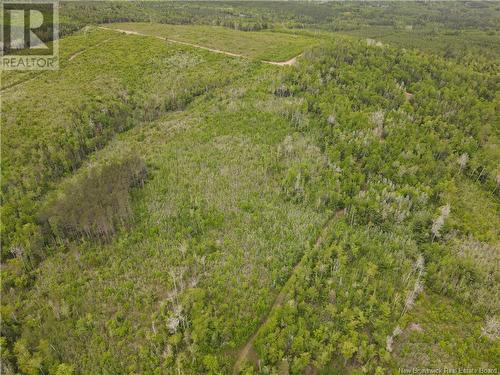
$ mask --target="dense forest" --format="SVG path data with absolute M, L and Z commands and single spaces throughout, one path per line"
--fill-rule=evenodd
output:
M 1 188 L 2 240 L 1 373 L 8 374 L 388 374 L 414 368 L 469 368 L 497 371 L 500 366 L 500 204 L 499 4 L 492 2 L 167 2 L 62 2 L 61 9 L 60 71 L 2 72 L 2 169 Z
M 477 56 L 478 52 L 489 57 L 498 58 L 500 41 L 498 32 L 499 18 L 499 5 L 495 2 L 455 1 L 451 3 L 443 1 L 387 2 L 379 1 L 361 2 L 255 2 L 251 1 L 167 2 L 61 2 L 61 29 L 63 34 L 74 31 L 84 25 L 114 22 L 152 22 L 174 24 L 200 24 L 222 26 L 237 30 L 252 31 L 267 29 L 321 30 L 386 41 L 405 48 L 415 48 L 462 60 L 483 60 L 482 56 Z

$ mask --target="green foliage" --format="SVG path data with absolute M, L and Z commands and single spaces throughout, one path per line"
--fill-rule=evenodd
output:
M 458 46 L 469 40 L 493 40 L 497 8 L 489 3 L 459 3 L 452 12 L 445 3 L 368 4 L 344 3 L 309 4 L 295 3 L 149 3 L 63 4 L 63 20 L 74 27 L 91 22 L 155 21 L 177 23 L 236 25 L 266 24 L 269 32 L 236 32 L 219 28 L 146 24 L 126 25 L 158 36 L 185 29 L 185 40 L 208 43 L 213 29 L 213 46 L 241 51 L 249 47 L 248 56 L 288 55 L 285 46 L 291 39 L 298 50 L 311 41 L 321 41 L 322 47 L 306 49 L 293 67 L 279 67 L 165 42 L 154 38 L 89 28 L 61 40 L 61 71 L 38 73 L 7 72 L 2 83 L 2 248 L 2 372 L 23 374 L 120 373 L 230 373 L 240 349 L 250 340 L 251 348 L 239 371 L 245 373 L 380 374 L 411 366 L 498 366 L 498 132 L 497 49 L 484 56 L 440 56 L 442 46 L 427 41 L 455 29 L 448 37 Z M 376 39 L 368 42 L 299 28 L 314 27 Z M 409 31 L 414 24 L 414 43 L 396 35 L 372 35 L 378 30 Z M 409 51 L 385 45 L 385 41 L 421 49 Z
M 61 364 L 59 365 L 58 366 L 55 375 L 70 375 L 74 374 L 74 366 L 66 364 Z
M 116 232 L 117 228 L 127 222 L 131 214 L 130 189 L 135 186 L 144 184 L 146 177 L 146 168 L 143 160 L 138 156 L 133 154 L 115 158 L 106 162 L 102 165 L 92 166 L 63 185 L 58 193 L 53 197 L 48 199 L 48 203 L 41 210 L 40 218 L 50 229 L 55 236 L 72 237 L 76 235 L 84 235 L 90 237 L 99 237 L 107 239 Z
M 299 55 L 305 48 L 320 44 L 321 38 L 300 35 L 294 35 L 286 33 L 268 32 L 245 32 L 237 30 L 230 30 L 221 27 L 190 25 L 186 26 L 180 25 L 170 25 L 150 23 L 114 23 L 105 26 L 108 27 L 171 39 L 177 41 L 195 44 L 205 47 L 240 55 L 246 58 L 259 60 L 284 61 Z
M 457 249 L 457 244 L 473 231 L 479 239 L 489 232 L 488 220 L 478 219 L 466 225 L 475 208 L 464 209 L 467 197 L 453 197 L 456 183 L 471 185 L 475 196 L 481 197 L 480 206 L 493 223 L 499 224 L 492 211 L 497 204 L 491 176 L 495 175 L 495 164 L 483 163 L 481 177 L 460 167 L 457 157 L 467 150 L 471 161 L 482 159 L 482 148 L 497 141 L 494 129 L 496 100 L 492 98 L 485 103 L 481 88 L 494 77 L 488 72 L 480 74 L 436 57 L 394 50 L 386 46 L 371 46 L 346 40 L 338 40 L 330 48 L 316 49 L 306 54 L 303 63 L 287 75 L 279 87 L 287 87 L 296 100 L 305 99 L 309 110 L 309 122 L 303 131 L 318 134 L 319 147 L 337 172 L 326 179 L 334 182 L 338 192 L 335 200 L 327 200 L 326 208 L 346 207 L 344 220 L 351 227 L 333 230 L 335 251 L 327 247 L 307 254 L 307 266 L 300 269 L 283 306 L 276 310 L 260 331 L 255 345 L 266 371 L 277 371 L 283 359 L 298 365 L 290 369 L 291 373 L 303 373 L 302 359 L 303 353 L 313 353 L 307 365 L 323 367 L 329 352 L 336 354 L 333 364 L 339 373 L 351 372 L 353 365 L 371 373 L 389 367 L 392 342 L 400 332 L 394 328 L 405 323 L 405 315 L 411 310 L 423 288 L 422 271 L 425 266 L 428 288 L 474 306 L 468 319 L 482 319 L 499 314 L 496 301 L 498 270 L 486 265 L 497 264 L 498 248 L 470 241 Z M 302 197 L 323 192 L 319 182 L 291 185 Z M 487 357 L 477 353 L 468 352 L 474 362 Z M 324 338 L 321 332 L 338 332 L 335 338 Z M 464 358 L 457 355 L 452 363 L 463 363 Z M 470 81 L 480 82 L 475 89 L 470 89 Z M 444 86 L 446 90 L 438 96 L 437 89 Z M 416 94 L 405 100 L 405 92 Z M 495 243 L 499 236 L 488 237 Z M 315 167 L 321 176 L 326 173 Z M 467 100 L 461 95 L 467 91 Z M 292 181 L 301 181 L 293 175 Z
M 475 303 L 458 303 L 454 300 L 431 293 L 424 297 L 421 302 L 408 317 L 408 327 L 398 339 L 398 344 L 393 355 L 396 363 L 403 363 L 409 367 L 421 365 L 423 361 L 434 367 L 440 367 L 449 366 L 455 363 L 466 363 L 471 367 L 495 368 L 499 366 L 498 354 L 499 350 L 498 344 L 483 334 L 484 320 L 470 312 Z
M 17 71 L 6 78 L 12 82 L 2 100 L 3 133 L 2 142 L 3 155 L 2 160 L 2 224 L 5 234 L 2 238 L 2 249 L 4 257 L 9 257 L 11 249 L 23 247 L 24 255 L 40 259 L 40 249 L 35 246 L 38 242 L 37 235 L 29 236 L 36 221 L 36 212 L 42 197 L 62 178 L 76 171 L 90 154 L 104 147 L 116 134 L 124 132 L 145 121 L 152 121 L 164 113 L 182 109 L 197 97 L 230 80 L 230 73 L 223 76 L 213 74 L 218 70 L 237 72 L 238 61 L 226 61 L 212 54 L 202 56 L 201 61 L 220 61 L 219 70 L 215 65 L 202 70 L 197 69 L 198 62 L 193 64 L 180 64 L 176 56 L 187 48 L 167 45 L 150 37 L 145 43 L 138 37 L 114 39 L 116 33 L 99 30 L 89 30 L 61 42 L 61 50 L 74 50 L 66 56 L 69 60 L 83 45 L 84 53 L 73 60 L 62 62 L 63 69 L 59 72 L 43 72 L 30 81 L 24 82 L 16 79 Z M 111 53 L 102 55 L 96 47 L 102 42 Z M 55 93 L 55 98 L 47 104 L 45 94 L 47 90 Z M 25 242 L 30 242 L 30 246 L 24 247 Z M 181 73 L 186 79 L 178 79 Z
M 64 2 L 61 7 L 62 29 L 64 34 L 89 23 L 134 22 L 155 22 L 174 25 L 200 25 L 221 26 L 231 29 L 246 31 L 254 31 L 272 29 L 289 32 L 293 30 L 302 34 L 317 35 L 318 29 L 380 41 L 407 48 L 413 48 L 439 54 L 447 58 L 460 61 L 474 69 L 493 69 L 496 63 L 491 59 L 499 56 L 499 36 L 497 27 L 500 17 L 499 8 L 492 2 L 468 2 L 449 4 L 441 2 L 412 2 L 384 4 L 383 2 L 258 2 L 248 1 L 240 2 L 193 2 L 188 3 L 170 2 L 131 2 L 127 3 L 107 2 Z

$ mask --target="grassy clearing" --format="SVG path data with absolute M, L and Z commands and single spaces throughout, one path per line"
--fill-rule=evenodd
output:
M 267 31 L 251 32 L 247 32 L 218 27 L 195 25 L 177 25 L 142 23 L 114 23 L 105 26 L 113 28 L 133 31 L 141 33 L 200 45 L 206 47 L 243 55 L 253 59 L 275 61 L 285 61 L 300 54 L 306 49 L 319 44 L 320 41 L 316 38 L 295 34 L 276 33 Z

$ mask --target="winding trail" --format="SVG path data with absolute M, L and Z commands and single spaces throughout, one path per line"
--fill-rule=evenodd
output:
M 222 54 L 227 56 L 243 58 L 249 58 L 244 55 L 221 50 L 200 45 L 193 43 L 181 41 L 160 36 L 141 33 L 136 31 L 100 26 L 99 28 L 119 32 L 124 33 L 128 35 L 135 35 L 152 37 L 169 42 L 177 44 L 184 45 L 216 53 Z M 299 55 L 289 60 L 280 62 L 276 62 L 264 60 L 259 60 L 263 63 L 280 66 L 288 66 L 293 65 L 297 62 L 297 58 L 301 56 L 302 54 Z
M 101 26 L 97 28 L 128 34 L 126 35 L 135 35 L 152 37 L 172 43 L 188 46 L 228 56 L 248 59 L 248 57 L 244 55 L 221 50 L 208 47 L 192 43 L 177 40 L 154 35 L 146 34 L 129 30 L 112 28 Z M 278 66 L 290 66 L 296 64 L 297 60 L 303 54 L 301 54 L 288 60 L 279 62 L 263 60 L 259 60 L 263 63 Z M 74 60 L 75 58 L 89 50 L 99 46 L 109 41 L 112 38 L 109 38 L 85 49 L 76 52 L 69 56 L 68 61 Z M 32 80 L 40 76 L 38 73 L 37 75 L 18 81 L 4 87 L 0 88 L 0 92 L 3 92 L 20 84 L 22 84 Z
M 297 56 L 292 58 L 289 60 L 281 62 L 275 62 L 271 61 L 261 60 L 261 62 L 273 65 L 282 66 L 288 66 L 293 65 L 297 62 L 297 58 L 303 55 L 301 54 Z
M 28 77 L 12 83 L 1 88 L 0 87 L 0 92 L 2 93 L 12 88 L 22 84 L 26 83 L 35 79 L 42 76 L 44 73 L 44 71 L 38 71 L 32 74 L 27 73 Z M 68 61 L 71 61 L 80 55 L 91 49 L 95 48 L 107 42 L 113 38 L 108 38 L 87 48 L 77 51 L 71 55 L 69 56 Z
M 26 83 L 35 79 L 43 75 L 43 71 L 42 73 L 36 74 L 36 72 L 33 76 L 33 74 L 29 75 L 27 73 L 28 77 L 26 78 L 24 78 L 18 81 L 13 82 L 5 86 L 0 89 L 0 93 L 2 93 L 19 85 Z
M 268 322 L 274 311 L 282 305 L 289 290 L 295 279 L 298 272 L 302 267 L 308 257 L 308 253 L 307 251 L 293 269 L 289 278 L 281 289 L 268 313 L 263 321 L 241 350 L 238 353 L 235 364 L 233 368 L 232 375 L 236 375 L 245 361 L 251 357 L 257 358 L 257 355 L 253 347 L 255 340 L 263 326 Z M 344 215 L 344 210 L 339 210 L 331 217 L 325 223 L 314 245 L 314 249 L 318 249 L 322 244 L 331 223 Z
M 85 52 L 89 50 L 97 47 L 107 42 L 113 38 L 109 38 L 96 44 L 87 48 L 76 52 L 69 57 L 68 61 L 71 61 L 78 56 Z

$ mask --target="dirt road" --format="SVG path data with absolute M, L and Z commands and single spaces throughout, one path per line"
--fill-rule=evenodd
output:
M 192 43 L 177 40 L 154 35 L 146 34 L 134 31 L 122 29 L 111 28 L 100 26 L 101 29 L 116 31 L 130 35 L 136 35 L 154 37 L 158 39 L 177 44 L 189 46 L 205 50 L 216 53 L 222 54 L 233 57 L 248 58 L 243 55 L 204 46 Z M 280 62 L 275 62 L 271 61 L 261 60 L 262 63 L 281 66 L 289 66 L 295 64 L 299 55 L 289 60 Z
M 112 39 L 113 38 L 109 38 L 105 40 L 87 48 L 76 52 L 69 57 L 68 61 L 72 61 L 74 59 L 78 56 L 87 51 L 90 49 L 98 47 Z
M 238 353 L 236 361 L 231 375 L 237 375 L 245 360 L 249 359 L 251 354 L 256 358 L 256 354 L 253 347 L 256 338 L 261 329 L 271 317 L 274 310 L 282 305 L 289 290 L 295 279 L 297 273 L 302 267 L 307 257 L 307 253 L 306 253 L 292 271 L 291 275 L 277 296 L 269 312 L 262 323 L 245 345 Z M 344 210 L 340 210 L 331 218 L 325 223 L 322 230 L 315 243 L 314 248 L 316 249 L 320 247 L 332 222 L 340 217 L 344 214 Z

